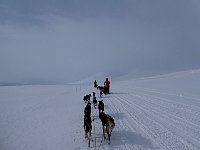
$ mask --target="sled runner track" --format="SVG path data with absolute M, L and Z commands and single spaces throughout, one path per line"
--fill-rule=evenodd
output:
M 130 88 L 126 88 L 126 90 L 137 91 L 144 93 L 149 93 L 151 95 L 157 95 L 166 97 L 166 96 L 171 98 L 169 100 L 174 98 L 179 99 L 181 98 L 181 100 L 188 100 L 186 101 L 178 101 L 180 102 L 176 101 L 176 103 L 177 103 L 189 105 L 194 104 L 191 106 L 198 107 L 196 108 L 200 109 L 200 99 L 194 97 L 196 96 L 192 95 L 188 95 L 184 93 L 177 93 L 173 92 L 172 94 L 172 91 L 167 91 L 167 92 L 163 90 L 153 89 L 141 87 L 136 87 L 132 88 L 128 87 Z
M 184 93 L 182 94 L 180 93 L 178 94 L 171 91 L 167 91 L 167 92 L 163 90 L 154 89 L 141 87 L 137 87 L 138 89 L 149 92 L 154 93 L 161 94 L 161 95 L 176 96 L 180 96 L 187 99 L 194 100 L 199 103 L 200 103 L 200 99 L 198 97 L 197 99 L 195 95 L 193 95 L 190 94 L 190 95 Z
M 200 114 L 197 109 L 191 108 L 193 107 L 183 105 L 183 106 L 175 104 L 171 102 L 171 103 L 165 101 L 165 102 L 162 101 L 163 99 L 166 100 L 165 98 L 150 96 L 152 95 L 143 94 L 143 96 L 136 94 L 129 94 L 132 95 L 134 99 L 135 98 L 142 100 L 146 103 L 149 103 L 149 105 L 153 105 L 151 106 L 155 108 L 153 109 L 162 109 L 159 111 L 166 112 L 172 116 L 173 116 L 186 122 L 189 124 L 190 124 L 199 128 L 200 128 L 200 120 L 199 118 Z M 183 109 L 184 111 L 184 112 L 182 111 Z M 156 106 L 158 107 L 155 107 Z
M 157 137 L 152 131 L 147 128 L 149 127 L 144 126 L 144 124 L 139 120 L 141 119 L 145 119 L 143 118 L 139 118 L 139 117 L 135 115 L 135 116 L 132 114 L 137 114 L 137 112 L 132 112 L 134 111 L 130 112 L 129 109 L 131 108 L 126 107 L 124 103 L 122 102 L 123 100 L 119 98 L 117 97 L 119 96 L 112 96 L 113 103 L 112 104 L 113 106 L 114 104 L 116 108 L 117 107 L 121 109 L 121 112 L 123 112 L 129 115 L 130 119 L 129 117 L 127 121 L 125 122 L 128 123 L 124 125 L 127 126 L 134 128 L 135 127 L 136 127 L 138 132 L 138 129 L 141 133 L 141 135 L 144 135 L 148 137 L 149 139 L 154 140 L 155 144 L 156 142 L 158 146 L 159 145 L 160 148 L 161 146 L 163 150 L 170 150 L 170 147 L 161 141 L 161 139 L 157 138 L 156 137 Z M 157 139 L 155 141 L 155 137 Z M 133 109 L 132 107 L 131 109 Z
M 133 118 L 136 116 L 133 116 L 133 111 L 129 111 L 132 109 L 136 109 L 137 110 L 138 108 L 141 109 L 140 111 L 135 113 L 135 114 L 139 114 L 139 113 L 143 115 L 138 118 L 137 117 L 137 122 L 140 118 L 140 125 L 153 137 L 157 140 L 159 139 L 159 142 L 161 142 L 161 145 L 165 145 L 162 149 L 165 147 L 168 147 L 168 149 L 174 149 L 175 146 L 175 149 L 189 149 L 189 146 L 187 146 L 183 143 L 185 142 L 179 142 L 182 140 L 178 137 L 174 136 L 174 134 L 169 131 L 163 124 L 160 124 L 156 121 L 149 118 L 152 118 L 151 116 L 149 117 L 148 112 L 143 109 L 139 108 L 139 106 L 135 107 L 130 107 L 130 104 L 125 104 L 128 106 L 125 106 L 124 104 L 120 104 L 123 105 L 124 109 L 128 110 L 128 114 Z M 165 140 L 166 141 L 171 144 L 164 144 L 166 143 Z M 143 126 L 145 125 L 146 123 L 148 127 Z M 171 140 L 169 139 L 168 138 L 168 137 L 172 138 Z M 119 99 L 120 101 L 123 99 Z M 141 120 L 141 118 L 143 119 L 145 120 Z
M 189 143 L 171 131 L 168 126 L 166 128 L 166 124 L 167 122 L 163 120 L 161 120 L 161 117 L 157 117 L 153 112 L 145 107 L 141 106 L 140 106 L 137 104 L 132 104 L 125 99 L 124 99 L 119 96 L 113 95 L 114 101 L 117 101 L 120 107 L 121 106 L 131 117 L 131 118 L 138 122 L 144 129 L 149 134 L 153 137 L 152 138 L 159 142 L 161 147 L 166 149 L 182 149 L 182 150 L 194 149 L 194 146 L 190 143 Z
M 134 128 L 133 127 L 133 123 L 136 124 L 131 121 L 123 120 L 119 120 L 115 119 L 115 128 L 113 134 L 111 138 L 111 146 L 115 139 L 120 138 L 121 138 L 121 136 L 117 136 L 116 133 L 121 131 L 122 133 L 123 131 L 123 137 L 127 137 L 122 139 L 121 139 L 122 143 L 123 144 L 119 145 L 120 146 L 116 148 L 120 149 L 131 150 L 135 149 L 133 150 L 141 150 L 141 147 L 139 147 L 136 145 L 135 145 L 128 143 L 122 141 L 123 139 L 126 140 L 129 138 L 130 138 L 127 132 L 125 131 L 127 131 L 131 132 L 130 131 L 134 132 L 136 129 L 134 129 L 138 127 L 138 125 L 134 125 L 134 126 Z M 110 99 L 107 101 L 106 101 L 109 106 L 109 109 L 108 110 L 109 114 L 114 114 L 116 113 L 121 114 L 124 112 L 120 111 L 120 110 L 118 106 L 113 105 L 113 104 L 110 100 Z M 130 139 L 133 141 L 134 141 L 134 139 Z
M 144 101 L 144 104 L 147 104 L 148 102 L 148 106 L 150 105 L 156 109 L 162 109 L 159 111 L 165 112 L 180 119 L 181 119 L 189 124 L 193 125 L 200 128 L 199 122 L 200 124 L 200 117 L 199 119 L 200 114 L 198 111 L 198 109 L 195 109 L 189 106 L 172 103 L 172 101 L 170 102 L 167 101 L 168 99 L 160 97 L 155 97 L 151 95 L 147 94 L 140 95 L 135 93 L 136 94 L 131 93 L 130 95 L 129 93 L 129 97 L 125 97 L 126 99 L 140 99 L 140 101 Z M 184 112 L 182 111 L 183 109 L 184 111 Z M 137 102 L 136 100 L 135 102 Z M 132 98 L 131 97 L 132 95 Z
M 119 129 L 124 130 L 121 132 L 125 132 L 126 129 L 127 130 L 130 132 L 134 133 L 134 137 L 132 137 L 131 141 L 126 145 L 126 143 L 124 144 L 122 144 L 126 146 L 126 150 L 127 149 L 131 149 L 129 150 L 135 149 L 133 150 L 150 149 L 158 149 L 158 146 L 156 145 L 159 145 L 157 141 L 153 141 L 150 134 L 147 132 L 150 132 L 150 130 L 145 129 L 141 124 L 139 121 L 134 121 L 138 119 L 134 118 L 130 119 L 131 118 L 125 118 L 125 119 L 117 121 L 116 122 L 116 126 L 119 131 Z M 118 102 L 118 100 L 116 104 L 116 99 L 112 97 L 112 98 L 109 99 L 108 102 L 111 108 L 110 110 L 112 114 L 114 112 L 123 114 L 125 113 L 124 109 L 121 108 L 121 103 Z M 128 138 L 130 138 L 128 134 L 127 137 Z M 164 147 L 163 150 L 167 148 L 165 147 Z M 142 141 L 142 143 L 140 142 L 138 141 Z M 140 133 L 137 132 L 140 131 Z M 122 147 L 123 149 L 125 148 L 123 147 Z M 168 147 L 167 150 L 169 149 Z M 123 133 L 125 134 L 127 133 Z M 131 143 L 131 146 L 130 144 Z
M 181 132 L 181 135 L 180 136 L 184 138 L 185 137 L 189 138 L 190 139 L 194 139 L 190 142 L 194 145 L 198 145 L 198 140 L 196 139 L 200 139 L 200 126 L 199 126 L 181 118 L 171 114 L 170 111 L 168 112 L 167 113 L 162 111 L 162 107 L 161 105 L 157 105 L 153 104 L 153 105 L 147 101 L 142 101 L 144 102 L 143 105 L 144 108 L 155 115 L 158 119 L 158 120 L 162 120 L 163 123 L 164 121 L 166 126 L 167 125 L 170 130 L 179 135 Z M 133 103 L 129 102 L 130 105 L 133 105 Z M 127 99 L 125 96 L 124 99 Z M 141 101 L 143 100 L 141 99 L 140 99 Z M 160 113 L 161 111 L 162 113 L 162 114 Z M 129 98 L 130 100 L 130 97 Z M 166 120 L 168 121 L 165 121 Z
M 130 124 L 130 122 L 126 122 L 126 120 L 119 120 L 115 119 L 115 130 L 114 128 L 115 132 L 116 132 L 121 130 L 133 131 L 135 130 L 135 128 L 134 130 Z M 110 114 L 113 113 L 111 114 L 118 113 L 118 114 L 122 113 L 117 106 L 113 105 L 113 104 L 110 100 L 110 98 L 107 102 L 110 107 L 109 112 Z M 135 145 L 129 145 L 131 144 L 124 143 L 121 148 L 120 146 L 119 149 L 132 150 L 132 149 L 136 150 L 139 148 L 135 147 L 133 146 Z M 124 132 L 125 136 L 128 138 L 127 132 L 126 134 L 125 131 Z M 113 135 L 114 136 L 115 136 L 114 132 Z M 117 139 L 113 137 L 112 137 L 112 138 Z M 120 137 L 116 137 L 118 138 Z
M 195 100 L 196 102 L 200 102 L 200 98 L 199 100 L 198 95 L 191 94 L 187 93 L 183 93 L 176 91 L 168 90 L 164 90 L 153 88 L 144 87 L 140 86 L 135 86 L 131 88 L 133 91 L 133 89 L 136 90 L 140 90 L 149 92 L 157 94 L 156 93 L 158 94 L 170 96 L 179 96 L 183 97 L 187 99 Z M 128 89 L 130 89 L 130 87 L 129 85 Z M 126 88 L 126 86 L 123 87 Z
M 200 127 L 200 120 L 199 115 L 200 117 L 200 113 L 199 111 L 200 107 L 197 106 L 187 105 L 185 103 L 181 103 L 174 101 L 171 100 L 167 98 L 165 98 L 158 96 L 153 96 L 152 94 L 148 94 L 144 93 L 144 92 L 140 94 L 139 92 L 134 92 L 130 93 L 135 99 L 139 99 L 145 102 L 146 103 L 151 103 L 153 107 L 154 106 L 156 105 L 159 106 L 154 108 L 162 108 L 162 112 L 165 111 L 173 115 L 183 119 L 185 121 L 187 121 L 195 126 Z

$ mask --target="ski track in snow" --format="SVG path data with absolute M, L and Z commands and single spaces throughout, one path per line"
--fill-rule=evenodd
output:
M 200 121 L 199 100 L 195 98 L 187 96 L 181 96 L 178 94 L 165 92 L 154 89 L 140 88 L 137 87 L 119 88 L 121 86 L 115 86 L 111 94 L 99 99 L 103 99 L 105 104 L 105 112 L 109 114 L 114 117 L 116 125 L 113 131 L 111 138 L 111 143 L 109 146 L 107 140 L 103 140 L 100 144 L 102 134 L 101 131 L 101 123 L 98 117 L 98 113 L 93 110 L 95 113 L 95 129 L 98 134 L 99 139 L 96 143 L 96 149 L 106 149 L 145 150 L 161 149 L 162 150 L 200 150 Z M 192 101 L 192 103 L 188 103 L 188 99 Z M 95 134 L 92 135 L 95 137 Z
M 154 89 L 136 88 L 127 88 L 127 89 L 115 87 L 113 93 L 104 97 L 104 102 L 107 106 L 106 112 L 115 118 L 116 126 L 113 132 L 111 139 L 111 145 L 101 144 L 102 149 L 142 149 L 151 149 L 174 150 L 196 150 L 200 149 L 200 143 L 199 145 L 200 135 L 200 123 L 199 100 L 191 97 L 185 96 L 181 96 L 178 94 L 173 94 L 165 92 L 159 92 Z M 188 103 L 189 98 L 193 103 Z M 181 101 L 177 101 L 178 98 Z M 107 141 L 102 141 L 105 143 Z
M 136 91 L 136 92 L 121 94 L 112 95 L 111 98 L 112 102 L 111 106 L 116 105 L 115 107 L 119 107 L 124 114 L 129 117 L 127 122 L 130 122 L 130 118 L 139 125 L 147 135 L 151 137 L 150 139 L 156 141 L 159 148 L 164 149 L 177 149 L 186 150 L 190 149 L 194 150 L 200 149 L 199 144 L 200 134 L 199 117 L 199 113 L 198 108 L 192 107 L 188 105 L 184 104 L 177 104 L 177 102 L 171 101 L 171 104 L 168 99 L 160 97 L 156 97 L 151 94 L 144 94 L 144 91 L 140 92 Z M 182 111 L 178 112 L 176 111 L 182 108 Z M 121 91 L 125 89 L 120 89 L 117 91 Z

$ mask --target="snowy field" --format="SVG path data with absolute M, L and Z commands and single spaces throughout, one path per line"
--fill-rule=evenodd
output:
M 85 105 L 82 99 L 85 94 L 97 92 L 92 83 L 65 85 L 37 85 L 15 86 L 0 86 L 0 150 L 77 150 L 81 149 L 102 150 L 156 150 L 200 150 L 200 70 L 193 70 L 164 75 L 132 80 L 116 81 L 111 81 L 111 94 L 98 99 L 103 99 L 105 104 L 105 112 L 111 115 L 115 120 L 116 125 L 111 136 L 111 143 L 109 146 L 107 140 L 102 140 L 101 125 L 96 108 L 92 110 L 92 116 L 94 119 L 93 124 L 91 148 L 88 148 L 87 141 L 84 137 L 83 122 L 83 112 Z

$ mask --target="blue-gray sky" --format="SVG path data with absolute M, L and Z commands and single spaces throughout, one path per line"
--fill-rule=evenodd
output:
M 200 64 L 200 4 L 199 0 L 118 0 L 16 0 L 0 0 L 0 82 L 68 82 L 81 79 L 94 74 L 105 73 L 110 77 L 114 77 L 133 72 L 138 75 L 144 75 L 150 73 L 168 72 L 177 70 L 199 68 Z

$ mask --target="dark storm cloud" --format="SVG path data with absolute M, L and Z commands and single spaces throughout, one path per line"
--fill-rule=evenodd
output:
M 128 0 L 66 0 L 1 0 L 0 5 L 0 66 L 1 72 L 0 77 L 0 81 L 8 81 L 12 82 L 23 81 L 44 81 L 62 82 L 76 80 L 94 74 L 103 72 L 112 77 L 125 74 L 131 72 L 141 75 L 152 73 L 164 72 L 185 69 L 200 68 L 200 62 L 199 58 L 200 54 L 199 48 L 200 30 L 200 21 L 199 2 L 195 0 L 188 1 L 186 0 L 164 1 L 150 0 L 140 0 L 136 1 Z

